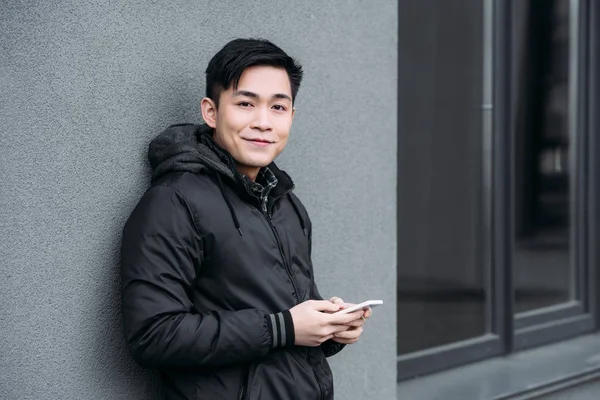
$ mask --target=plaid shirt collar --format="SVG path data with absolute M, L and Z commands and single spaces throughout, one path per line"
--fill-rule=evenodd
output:
M 260 169 L 255 182 L 250 181 L 249 184 L 250 189 L 255 196 L 259 198 L 261 206 L 262 211 L 266 213 L 269 199 L 269 195 L 273 188 L 277 187 L 278 180 L 272 171 L 267 167 L 265 167 Z

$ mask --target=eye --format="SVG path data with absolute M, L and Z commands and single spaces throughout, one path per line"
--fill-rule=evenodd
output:
M 251 103 L 244 101 L 243 102 L 239 102 L 238 105 L 238 106 L 245 107 L 251 107 L 252 105 Z
M 282 105 L 274 105 L 273 108 L 278 111 L 286 111 L 286 107 Z

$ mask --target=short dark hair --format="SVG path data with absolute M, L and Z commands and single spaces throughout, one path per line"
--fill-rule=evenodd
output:
M 254 66 L 271 66 L 284 68 L 290 80 L 293 101 L 295 100 L 303 75 L 302 66 L 276 45 L 265 39 L 234 39 L 228 43 L 218 52 L 211 59 L 206 70 L 206 96 L 214 101 L 217 106 L 221 92 L 228 89 L 232 84 L 234 89 L 237 89 L 240 77 L 245 69 Z

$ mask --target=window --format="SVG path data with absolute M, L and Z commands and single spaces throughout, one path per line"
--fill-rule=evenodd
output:
M 400 355 L 480 336 L 490 331 L 488 312 L 489 297 L 485 257 L 483 251 L 489 239 L 485 230 L 484 202 L 488 202 L 483 193 L 483 83 L 483 25 L 481 0 L 464 0 L 458 8 L 453 2 L 439 1 L 406 2 L 400 13 L 401 44 L 402 69 L 400 142 L 398 159 L 399 215 L 399 252 L 401 263 L 398 272 L 398 348 Z
M 579 0 L 463 0 L 460 7 L 443 0 L 401 1 L 399 8 L 398 251 L 398 373 L 400 379 L 567 338 L 593 330 L 595 323 L 590 306 L 595 292 L 586 277 L 593 273 L 588 240 L 595 225 L 590 222 L 589 164 L 595 159 L 587 144 L 589 139 L 588 114 L 588 1 Z
M 512 243 L 515 326 L 516 330 L 514 347 L 518 349 L 591 330 L 594 324 L 589 311 L 589 294 L 585 277 L 591 271 L 588 259 L 587 175 L 588 158 L 586 124 L 586 101 L 588 94 L 586 64 L 586 3 L 572 0 L 514 2 L 512 34 L 513 39 L 511 72 L 513 92 L 513 172 L 512 181 L 514 230 Z
M 539 3 L 521 2 L 516 4 L 520 18 L 515 26 L 515 50 L 514 61 L 516 126 L 515 131 L 515 200 L 516 210 L 514 271 L 515 285 L 515 312 L 522 313 L 575 300 L 572 252 L 572 212 L 571 189 L 575 189 L 571 183 L 576 172 L 570 166 L 570 136 L 569 83 L 572 78 L 569 73 L 569 0 L 559 0 Z

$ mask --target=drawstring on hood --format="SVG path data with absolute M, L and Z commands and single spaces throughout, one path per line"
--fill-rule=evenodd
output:
M 220 189 L 222 195 L 230 211 L 234 224 L 240 235 L 240 236 L 244 236 L 243 235 L 237 216 L 237 215 L 229 199 L 225 193 L 223 186 L 222 180 L 220 174 L 216 173 L 217 182 Z
M 199 173 L 206 170 L 216 177 L 217 185 L 228 207 L 236 229 L 240 235 L 243 235 L 239 221 L 234 208 L 226 193 L 222 177 L 224 176 L 237 186 L 243 186 L 246 192 L 251 193 L 243 176 L 235 169 L 235 162 L 230 154 L 216 144 L 212 137 L 212 128 L 205 124 L 200 125 L 190 124 L 180 124 L 171 126 L 152 140 L 149 146 L 148 158 L 153 171 L 151 179 L 153 183 L 169 172 L 184 172 Z M 278 180 L 278 191 L 285 192 L 299 219 L 305 236 L 307 235 L 306 223 L 300 211 L 300 207 L 289 192 L 294 186 L 292 180 L 285 172 L 280 170 L 273 163 L 268 166 L 275 174 Z

